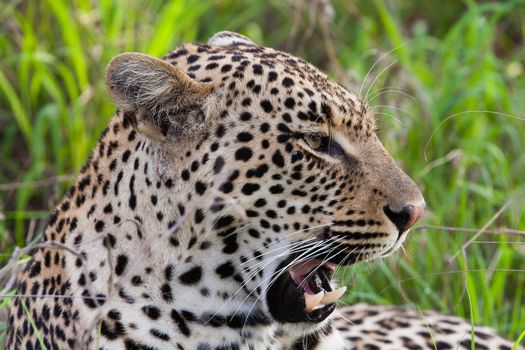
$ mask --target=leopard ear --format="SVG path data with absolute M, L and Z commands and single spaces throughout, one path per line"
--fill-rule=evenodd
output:
M 248 38 L 240 34 L 233 32 L 226 31 L 222 31 L 213 35 L 208 41 L 208 45 L 220 46 L 225 47 L 233 45 L 238 44 L 253 46 L 257 46 L 258 45 Z
M 197 120 L 190 120 L 197 113 L 190 113 L 202 106 L 203 100 L 213 92 L 213 85 L 198 82 L 191 79 L 185 72 L 173 65 L 160 59 L 141 53 L 124 53 L 113 58 L 107 68 L 105 76 L 106 87 L 113 102 L 122 110 L 135 116 L 137 120 L 137 125 L 142 126 L 142 130 L 153 136 L 157 129 L 165 134 L 167 124 L 174 123 L 195 124 L 200 122 Z M 179 129 L 184 128 L 179 124 Z

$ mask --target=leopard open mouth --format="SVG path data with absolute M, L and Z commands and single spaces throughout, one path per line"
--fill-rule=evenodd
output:
M 337 300 L 344 294 L 346 286 L 333 291 L 330 280 L 337 265 L 331 262 L 327 262 L 319 259 L 312 259 L 295 264 L 281 273 L 270 287 L 267 296 L 267 300 L 270 312 L 277 321 L 289 323 L 306 322 L 319 323 L 326 319 L 335 309 Z M 280 271 L 292 261 L 291 258 L 281 264 L 276 271 Z

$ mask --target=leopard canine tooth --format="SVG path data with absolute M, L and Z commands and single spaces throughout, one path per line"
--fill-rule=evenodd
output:
M 321 291 L 320 292 L 314 295 L 304 293 L 304 297 L 306 306 L 305 307 L 305 311 L 309 312 L 313 311 L 316 306 L 319 305 L 324 296 L 325 292 Z
M 320 303 L 327 305 L 335 302 L 344 294 L 346 290 L 345 286 L 342 287 L 337 289 L 333 291 L 327 292 L 326 291 Z

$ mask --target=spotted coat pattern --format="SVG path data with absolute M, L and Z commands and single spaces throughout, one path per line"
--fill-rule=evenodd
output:
M 119 55 L 109 66 L 106 81 L 110 95 L 119 109 L 101 136 L 75 184 L 51 214 L 42 240 L 50 245 L 37 250 L 18 278 L 17 297 L 12 299 L 5 349 L 196 349 L 201 350 L 258 349 L 469 349 L 468 322 L 432 313 L 422 314 L 386 307 L 358 305 L 341 308 L 332 318 L 317 324 L 306 323 L 288 324 L 276 322 L 269 313 L 265 295 L 280 263 L 297 251 L 310 257 L 319 254 L 342 265 L 386 256 L 398 248 L 405 238 L 385 213 L 385 207 L 397 210 L 405 205 L 421 204 L 423 200 L 417 187 L 395 164 L 374 134 L 374 121 L 366 104 L 302 59 L 258 45 L 235 33 L 221 32 L 205 44 L 183 44 L 161 60 L 140 54 Z M 488 329 L 476 330 L 476 349 L 510 349 L 510 344 Z

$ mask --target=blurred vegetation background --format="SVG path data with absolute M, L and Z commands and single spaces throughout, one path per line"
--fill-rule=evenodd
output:
M 0 9 L 0 260 L 6 262 L 14 248 L 38 239 L 49 213 L 73 180 L 115 109 L 106 94 L 103 83 L 104 70 L 111 57 L 125 51 L 138 51 L 161 57 L 182 42 L 205 41 L 220 29 L 241 32 L 260 44 L 288 51 L 307 59 L 355 92 L 361 91 L 375 108 L 381 138 L 389 151 L 422 188 L 429 208 L 423 223 L 412 234 L 403 252 L 384 261 L 350 267 L 340 273 L 341 281 L 351 286 L 345 303 L 362 301 L 385 304 L 409 304 L 422 310 L 434 309 L 495 327 L 500 333 L 516 340 L 525 329 L 525 118 L 525 49 L 525 1 L 326 0 L 173 0 L 112 1 L 108 0 L 3 0 Z M 5 306 L 9 298 L 2 298 L 0 308 Z

